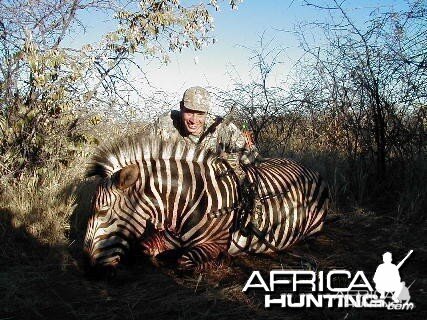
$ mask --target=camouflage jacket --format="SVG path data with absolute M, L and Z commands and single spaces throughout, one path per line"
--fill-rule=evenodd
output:
M 190 135 L 186 132 L 181 120 L 180 110 L 172 110 L 159 117 L 150 127 L 150 134 L 158 136 L 165 140 L 174 139 L 183 139 L 190 142 L 201 145 L 206 148 L 215 152 L 224 152 L 228 154 L 232 154 L 241 153 L 240 161 L 246 164 L 253 162 L 258 155 L 256 148 L 249 148 L 246 142 L 246 138 L 236 125 L 230 122 L 223 121 L 221 117 L 214 116 L 207 114 L 204 131 L 201 136 Z

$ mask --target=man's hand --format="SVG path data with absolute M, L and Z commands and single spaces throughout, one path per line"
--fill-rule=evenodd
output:
M 251 149 L 254 147 L 254 142 L 253 133 L 250 131 L 246 131 L 246 129 L 243 133 L 244 136 L 246 141 L 246 144 L 250 150 Z

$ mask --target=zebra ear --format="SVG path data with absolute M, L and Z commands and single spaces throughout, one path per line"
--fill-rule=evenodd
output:
M 134 185 L 136 182 L 139 176 L 139 169 L 138 165 L 134 164 L 126 166 L 117 172 L 116 172 L 112 178 L 114 185 L 121 190 L 124 190 Z

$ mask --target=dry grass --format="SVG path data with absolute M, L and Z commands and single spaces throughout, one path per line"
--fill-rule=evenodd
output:
M 254 319 L 377 319 L 379 312 L 366 310 L 334 310 L 320 309 L 288 310 L 276 308 L 269 310 L 264 310 L 262 296 L 254 293 L 245 294 L 241 291 L 252 270 L 268 271 L 274 268 L 319 269 L 347 268 L 354 271 L 363 270 L 371 278 L 383 250 L 392 250 L 396 256 L 402 257 L 410 247 L 416 251 L 401 273 L 405 280 L 418 279 L 410 291 L 418 309 L 411 313 L 388 313 L 389 318 L 402 319 L 421 319 L 419 311 L 426 307 L 426 295 L 423 290 L 427 284 L 422 272 L 426 262 L 426 251 L 421 240 L 414 235 L 406 238 L 395 238 L 398 233 L 409 234 L 402 226 L 396 227 L 393 221 L 363 212 L 353 212 L 338 216 L 338 220 L 327 226 L 322 234 L 293 248 L 291 254 L 285 253 L 278 255 L 241 257 L 233 259 L 230 263 L 208 272 L 187 275 L 179 274 L 175 270 L 154 268 L 144 259 L 135 261 L 132 265 L 122 267 L 116 278 L 110 281 L 90 281 L 82 274 L 70 249 L 66 246 L 46 246 L 29 237 L 23 241 L 15 243 L 14 250 L 26 255 L 25 259 L 15 258 L 1 264 L 0 290 L 1 319 L 48 319 L 52 318 L 79 319 L 227 319 L 235 318 Z
M 109 281 L 93 281 L 86 279 L 79 266 L 79 255 L 87 217 L 89 213 L 89 203 L 95 181 L 82 179 L 87 151 L 67 167 L 48 168 L 41 172 L 26 177 L 20 182 L 1 180 L 0 209 L 0 319 L 235 319 L 376 319 L 380 317 L 406 319 L 422 319 L 422 313 L 426 307 L 426 295 L 427 281 L 424 273 L 426 262 L 425 236 L 426 230 L 425 218 L 418 219 L 416 225 L 410 220 L 426 211 L 421 210 L 425 204 L 426 189 L 421 180 L 420 169 L 405 180 L 404 187 L 397 193 L 399 206 L 393 210 L 380 209 L 377 202 L 371 205 L 348 198 L 346 187 L 348 183 L 341 164 L 331 158 L 307 157 L 302 162 L 310 163 L 325 175 L 332 184 L 334 198 L 345 205 L 336 205 L 333 209 L 334 218 L 320 235 L 296 246 L 289 253 L 267 256 L 248 256 L 237 258 L 208 272 L 187 275 L 179 274 L 175 270 L 155 268 L 146 260 L 138 256 L 133 264 L 121 268 L 116 279 Z M 416 278 L 411 294 L 416 304 L 416 310 L 409 313 L 395 313 L 353 309 L 343 310 L 314 309 L 288 310 L 278 308 L 264 310 L 262 296 L 252 293 L 246 294 L 241 291 L 252 270 L 267 272 L 274 268 L 287 268 L 327 270 L 335 268 L 346 268 L 352 270 L 364 270 L 367 275 L 372 276 L 383 252 L 390 250 L 397 257 L 402 257 L 410 249 L 414 249 L 414 253 L 402 269 L 402 278 L 410 282 Z M 368 181 L 361 175 L 360 198 L 368 192 Z
M 67 242 L 67 233 L 70 229 L 70 223 L 69 219 L 73 212 L 76 201 L 73 190 L 66 191 L 69 186 L 70 182 L 83 177 L 84 161 L 82 158 L 78 158 L 67 168 L 61 165 L 50 168 L 44 168 L 22 177 L 21 181 L 15 180 L 3 180 L 1 186 L 2 191 L 0 195 L 0 201 L 2 209 L 11 212 L 11 226 L 16 229 L 24 229 L 28 234 L 44 244 L 54 245 Z

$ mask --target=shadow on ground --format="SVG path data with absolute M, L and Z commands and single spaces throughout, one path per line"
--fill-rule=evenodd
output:
M 82 232 L 79 228 L 84 224 L 84 217 L 72 216 L 74 239 L 68 243 L 52 246 L 41 243 L 24 230 L 13 226 L 13 212 L 0 208 L 0 239 L 2 244 L 0 254 L 0 319 L 237 319 L 376 319 L 380 317 L 388 319 L 425 319 L 427 281 L 424 273 L 427 255 L 424 245 L 426 226 L 412 226 L 396 223 L 385 214 L 377 215 L 372 213 L 354 212 L 335 216 L 320 235 L 296 246 L 290 252 L 269 256 L 248 256 L 233 259 L 230 263 L 209 272 L 190 275 L 180 275 L 172 270 L 155 268 L 142 258 L 119 270 L 118 277 L 110 281 L 94 281 L 86 279 L 78 264 Z M 396 260 L 403 258 L 410 248 L 415 252 L 400 270 L 402 279 L 408 283 L 416 280 L 410 290 L 412 299 L 416 306 L 415 310 L 406 312 L 360 309 L 284 309 L 277 307 L 266 310 L 263 306 L 263 297 L 258 293 L 242 293 L 242 289 L 252 270 L 260 270 L 264 273 L 276 268 L 325 270 L 344 268 L 352 271 L 361 270 L 371 279 L 384 251 L 391 251 Z M 88 185 L 79 187 L 82 193 L 77 201 L 88 198 L 87 189 L 93 187 Z M 85 203 L 79 203 L 76 209 L 76 215 L 86 211 Z

